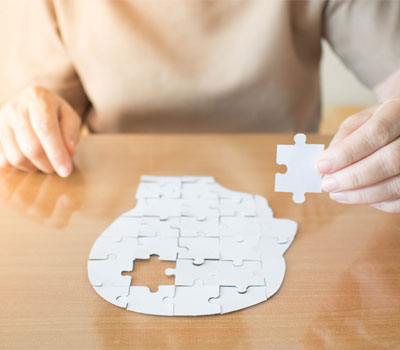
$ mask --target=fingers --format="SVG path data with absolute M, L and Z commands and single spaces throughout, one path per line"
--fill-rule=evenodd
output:
M 345 204 L 371 204 L 395 200 L 400 198 L 400 174 L 389 179 L 373 185 L 363 188 L 357 190 L 353 190 L 340 192 L 334 192 L 329 195 L 331 199 L 339 202 Z
M 322 185 L 323 189 L 328 192 L 337 192 L 360 188 L 377 183 L 386 179 L 388 179 L 400 173 L 400 137 L 388 145 L 380 149 L 371 155 L 347 167 L 332 174 L 325 175 L 323 178 Z
M 27 159 L 18 146 L 14 133 L 10 126 L 6 125 L 2 125 L 0 137 L 1 137 L 1 146 L 8 163 L 14 167 L 20 170 L 30 172 L 36 171 L 36 167 Z
M 322 186 L 325 191 L 330 192 L 330 198 L 344 204 L 368 204 L 380 210 L 390 212 L 400 212 L 400 99 L 394 99 L 385 103 L 378 108 L 365 110 L 347 119 L 341 126 L 328 148 L 317 160 L 317 168 L 323 176 Z
M 349 117 L 340 125 L 339 129 L 331 141 L 329 147 L 330 147 L 339 142 L 355 131 L 369 119 L 373 114 L 378 107 L 374 106 L 367 109 L 361 111 Z
M 20 170 L 31 171 L 38 169 L 46 173 L 56 172 L 63 177 L 67 177 L 71 172 L 73 167 L 71 158 L 75 152 L 75 146 L 79 140 L 80 130 L 80 118 L 68 103 L 58 96 L 40 87 L 33 87 L 25 90 L 19 95 L 17 99 L 0 109 L 0 167 L 6 167 L 10 165 Z
M 0 168 L 3 168 L 4 169 L 9 167 L 9 164 L 4 154 L 4 152 L 2 148 L 1 143 L 0 144 Z
M 64 143 L 66 146 L 70 155 L 72 156 L 75 154 L 76 146 L 79 141 L 80 133 L 81 120 L 79 116 L 68 103 L 62 102 L 60 110 L 60 125 L 61 133 L 63 137 Z
M 321 154 L 317 161 L 317 169 L 323 174 L 333 173 L 350 165 L 368 156 L 397 138 L 400 133 L 400 123 L 398 122 L 400 106 L 400 99 L 394 99 L 382 105 L 375 112 L 368 120 L 357 129 L 346 136 L 346 132 L 343 132 L 327 150 Z M 343 128 L 352 130 L 352 127 L 345 127 Z M 358 117 L 361 119 L 364 117 Z
M 373 204 L 371 206 L 379 210 L 390 213 L 400 213 L 400 200 L 396 200 L 392 201 L 389 201 Z
M 29 159 L 34 166 L 43 172 L 48 173 L 53 173 L 53 168 L 48 159 L 38 139 L 31 126 L 28 114 L 21 111 L 17 111 L 17 112 L 13 114 L 10 123 L 13 129 L 18 146 L 25 157 Z
M 50 163 L 58 174 L 62 177 L 68 177 L 72 171 L 72 162 L 68 151 L 64 143 L 60 128 L 57 108 L 46 100 L 47 91 L 40 89 L 36 93 L 36 97 L 29 106 L 29 114 L 31 125 L 39 140 Z

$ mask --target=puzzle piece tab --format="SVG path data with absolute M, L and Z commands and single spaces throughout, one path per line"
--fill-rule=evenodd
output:
M 133 252 L 136 259 L 149 259 L 151 255 L 158 255 L 160 260 L 176 261 L 179 252 L 185 253 L 186 249 L 178 247 L 178 238 L 174 237 L 142 237 L 138 239 L 138 244 Z
M 219 263 L 219 273 L 218 278 L 220 286 L 232 286 L 237 288 L 239 293 L 245 293 L 248 287 L 253 286 L 265 286 L 265 279 L 262 274 L 258 274 L 261 270 L 261 261 L 244 261 L 241 266 L 237 266 L 233 265 L 232 261 L 224 261 L 220 260 Z
M 296 203 L 303 203 L 305 199 L 305 193 L 318 193 L 322 191 L 322 176 L 315 170 L 315 162 L 319 154 L 323 153 L 324 145 L 320 144 L 306 144 L 306 136 L 303 134 L 298 134 L 294 137 L 295 145 L 278 145 L 276 162 L 287 166 L 287 172 L 284 174 L 276 174 L 275 181 L 275 192 L 293 192 L 293 201 Z
M 175 285 L 179 286 L 190 286 L 194 285 L 196 280 L 201 280 L 204 285 L 219 285 L 218 277 L 220 265 L 218 260 L 205 260 L 203 264 L 199 265 L 195 265 L 192 260 L 178 259 L 176 265 L 176 269 L 166 269 L 165 273 L 168 275 L 175 275 Z
M 179 237 L 179 247 L 186 248 L 186 251 L 182 251 L 178 253 L 178 259 L 192 259 L 195 264 L 199 265 L 203 263 L 205 259 L 219 259 L 220 254 L 219 249 L 219 239 L 211 237 L 197 236 L 199 237 Z
M 125 259 L 119 258 L 115 256 L 111 256 L 107 259 L 101 260 L 88 260 L 88 272 L 90 281 L 93 286 L 99 287 L 103 286 L 120 287 L 125 287 L 130 286 L 131 282 L 131 276 L 122 276 L 121 273 L 123 271 L 133 271 L 134 260 L 129 261 Z
M 111 303 L 111 304 L 115 305 L 119 307 L 126 308 L 127 304 L 125 300 L 120 300 L 120 298 L 125 296 L 128 295 L 129 291 L 129 285 L 125 286 L 117 287 L 108 285 L 105 285 L 101 286 L 93 286 L 94 290 L 104 299 Z

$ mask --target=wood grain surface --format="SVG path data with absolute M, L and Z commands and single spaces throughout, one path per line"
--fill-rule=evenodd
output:
M 257 135 L 91 135 L 83 138 L 75 160 L 76 170 L 69 179 L 40 174 L 26 174 L 10 170 L 0 173 L 0 298 L 0 349 L 277 349 L 400 349 L 400 216 L 383 213 L 367 206 L 346 206 L 330 201 L 326 193 L 307 195 L 305 204 L 292 203 L 290 194 L 274 193 L 274 177 L 276 172 L 285 172 L 284 166 L 275 165 L 276 143 L 293 143 L 292 135 Z M 294 219 L 300 224 L 297 236 L 285 256 L 287 267 L 286 277 L 280 291 L 269 300 L 248 309 L 224 315 L 201 317 L 161 317 L 144 315 L 126 311 L 110 304 L 99 297 L 92 288 L 87 278 L 87 260 L 92 244 L 107 226 L 122 213 L 135 205 L 135 193 L 141 174 L 164 175 L 213 175 L 219 183 L 231 189 L 263 195 L 267 198 L 277 217 Z M 329 142 L 328 137 L 310 136 L 308 142 Z

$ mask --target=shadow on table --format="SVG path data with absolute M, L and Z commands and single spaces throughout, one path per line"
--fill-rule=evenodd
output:
M 61 178 L 54 174 L 49 175 L 41 173 L 25 173 L 11 168 L 0 170 L 0 201 L 20 214 L 31 219 L 36 222 L 56 228 L 63 228 L 68 225 L 70 219 L 73 212 L 79 210 L 85 195 L 84 190 L 85 189 L 83 177 L 79 169 L 75 169 L 72 175 L 66 179 Z

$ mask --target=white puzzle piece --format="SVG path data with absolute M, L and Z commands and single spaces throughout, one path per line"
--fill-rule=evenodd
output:
M 209 177 L 182 177 L 182 191 L 181 195 L 183 199 L 187 200 L 200 199 L 211 199 L 218 200 L 218 195 L 216 189 L 217 184 L 214 179 L 215 178 Z
M 180 218 L 170 218 L 166 220 L 160 220 L 160 218 L 154 217 L 146 217 L 141 219 L 141 224 L 138 230 L 138 236 L 141 237 L 148 236 L 171 237 L 179 237 L 179 231 L 178 227 Z
M 193 237 L 202 236 L 215 237 L 219 236 L 218 233 L 219 221 L 219 217 L 215 216 L 216 217 L 209 217 L 204 220 L 200 221 L 193 217 L 180 217 L 177 223 L 170 225 L 174 228 L 178 230 L 180 237 Z
M 222 217 L 226 216 L 230 217 L 239 216 L 249 217 L 256 216 L 256 208 L 255 201 L 253 197 L 247 198 L 221 198 L 218 205 L 219 215 Z
M 159 199 L 152 198 L 148 199 L 143 199 L 144 203 L 143 212 L 143 216 L 156 217 L 160 218 L 160 220 L 166 220 L 172 217 L 180 217 L 182 214 L 182 199 L 159 198 Z
M 279 244 L 285 244 L 287 248 L 294 238 L 295 234 L 297 230 L 297 223 L 291 220 L 286 219 L 270 218 L 261 218 L 259 221 L 260 226 L 260 230 L 263 232 L 265 237 L 271 237 L 276 239 Z
M 119 287 L 129 287 L 131 283 L 131 276 L 123 276 L 121 273 L 124 271 L 132 271 L 134 263 L 133 260 L 129 261 L 129 260 L 120 259 L 114 256 L 110 256 L 108 259 L 100 260 L 88 260 L 88 266 L 89 278 L 92 285 L 99 287 L 106 285 L 106 286 Z
M 232 261 L 219 261 L 220 265 L 218 277 L 220 287 L 221 286 L 226 286 L 237 287 L 239 293 L 245 293 L 248 287 L 253 286 L 265 286 L 265 280 L 264 275 L 260 273 L 262 265 L 260 261 L 244 261 L 241 266 L 237 266 L 233 265 Z
M 218 233 L 218 237 L 235 237 L 237 241 L 243 240 L 247 237 L 257 237 L 261 234 L 260 217 L 244 217 L 236 216 L 234 217 L 220 217 L 220 223 Z
M 193 217 L 197 218 L 197 220 L 203 221 L 209 218 L 218 216 L 218 199 L 207 199 L 199 198 L 195 200 L 184 199 L 182 203 L 182 216 L 186 216 Z
M 221 309 L 219 305 L 209 303 L 209 299 L 214 298 L 219 296 L 219 286 L 206 286 L 200 281 L 196 281 L 193 286 L 175 286 L 175 294 L 174 298 L 166 298 L 164 302 L 173 304 L 173 314 L 176 316 L 194 316 L 220 313 Z
M 297 223 L 291 220 L 274 218 L 267 200 L 262 196 L 233 191 L 222 187 L 211 177 L 171 177 L 143 176 L 136 195 L 137 201 L 136 207 L 124 213 L 107 228 L 94 244 L 89 255 L 88 268 L 89 280 L 96 292 L 104 299 L 117 306 L 136 312 L 167 316 L 206 315 L 230 312 L 251 306 L 266 300 L 279 290 L 285 274 L 285 263 L 283 255 L 294 239 L 297 229 Z M 175 285 L 159 286 L 158 292 L 152 293 L 147 286 L 131 286 L 135 271 L 134 259 L 150 259 L 150 255 L 158 255 L 160 260 L 176 261 L 176 267 L 164 271 L 168 275 L 175 275 Z M 133 273 L 125 275 L 124 271 Z
M 129 291 L 129 286 L 118 287 L 106 285 L 102 285 L 104 286 L 93 286 L 94 290 L 104 299 L 108 301 L 108 302 L 112 304 L 120 307 L 125 308 L 127 307 L 127 302 L 124 300 L 120 300 L 121 296 L 125 296 L 128 295 Z
M 193 286 L 196 280 L 201 280 L 204 285 L 219 285 L 219 281 L 218 279 L 220 267 L 220 260 L 206 260 L 200 265 L 195 265 L 192 260 L 177 259 L 176 269 L 167 269 L 166 272 L 167 275 L 175 275 L 175 286 Z
M 318 193 L 322 191 L 322 177 L 315 168 L 315 162 L 317 158 L 324 150 L 324 145 L 320 144 L 306 144 L 306 136 L 303 134 L 298 134 L 294 136 L 295 145 L 278 145 L 276 163 L 287 166 L 287 172 L 284 174 L 276 174 L 275 181 L 275 192 L 293 192 L 293 201 L 296 203 L 303 203 L 305 200 L 305 193 Z
M 272 218 L 273 216 L 273 212 L 271 208 L 269 206 L 267 199 L 261 196 L 257 195 L 254 196 L 254 197 L 256 209 L 256 216 L 260 218 Z
M 244 260 L 251 260 L 260 261 L 261 257 L 260 251 L 258 246 L 259 242 L 259 236 L 251 236 L 239 239 L 233 237 L 220 237 L 220 259 L 232 261 L 234 266 L 241 266 Z
M 261 262 L 261 271 L 256 271 L 255 274 L 261 276 L 265 279 L 266 283 L 267 293 L 268 298 L 275 294 L 279 289 L 282 283 L 285 274 L 286 266 L 283 256 L 291 241 L 284 244 L 280 244 L 275 238 L 271 237 L 266 237 L 264 236 L 260 238 Z
M 248 307 L 259 303 L 267 299 L 267 291 L 265 286 L 255 286 L 249 287 L 245 293 L 239 293 L 238 289 L 234 287 L 224 287 L 220 286 L 220 294 L 218 298 L 211 298 L 209 303 L 219 305 L 221 309 L 221 313 L 227 313 Z
M 173 298 L 175 294 L 175 285 L 160 285 L 155 293 L 151 292 L 148 287 L 144 286 L 131 286 L 129 290 L 129 296 L 122 296 L 117 300 L 120 302 L 127 305 L 127 310 L 142 313 L 158 315 L 171 316 L 173 315 L 173 308 L 174 308 L 172 303 L 166 303 L 164 300 L 167 298 Z
M 195 265 L 192 261 L 178 259 L 176 269 L 166 269 L 166 275 L 175 275 L 175 286 L 190 286 L 194 285 L 196 280 L 202 281 L 203 285 L 211 285 L 236 287 L 240 293 L 244 293 L 249 286 L 265 286 L 264 276 L 263 275 L 262 266 L 260 261 L 243 261 L 241 266 L 235 266 L 232 261 L 214 260 L 205 260 L 203 264 L 199 265 Z
M 149 176 L 145 176 L 140 180 L 142 180 L 138 187 L 136 194 L 136 199 L 148 199 L 165 198 L 176 199 L 181 197 L 181 192 L 182 182 L 179 177 L 163 177 L 165 178 Z
M 115 221 L 108 227 L 106 229 L 103 234 L 104 237 L 111 237 L 118 242 L 123 237 L 136 237 L 140 236 L 140 228 L 142 224 L 142 218 L 136 217 L 121 217 L 120 219 Z
M 94 260 L 99 260 L 108 259 L 109 256 L 114 256 L 120 259 L 129 260 L 133 261 L 136 258 L 134 253 L 139 247 L 139 243 L 138 238 L 132 237 L 124 237 L 117 241 L 112 237 L 105 236 L 101 235 L 96 241 L 93 246 L 89 255 L 89 259 Z
M 138 244 L 135 248 L 134 253 L 134 257 L 137 259 L 150 259 L 150 255 L 158 255 L 160 260 L 172 261 L 176 261 L 179 252 L 186 253 L 186 249 L 183 249 L 178 246 L 178 238 L 174 237 L 161 237 L 142 237 L 138 238 Z
M 219 243 L 219 239 L 217 238 L 201 236 L 196 237 L 179 237 L 179 247 L 186 248 L 186 250 L 179 252 L 178 257 L 180 259 L 192 259 L 194 264 L 198 265 L 203 263 L 205 259 L 219 259 L 220 250 Z

